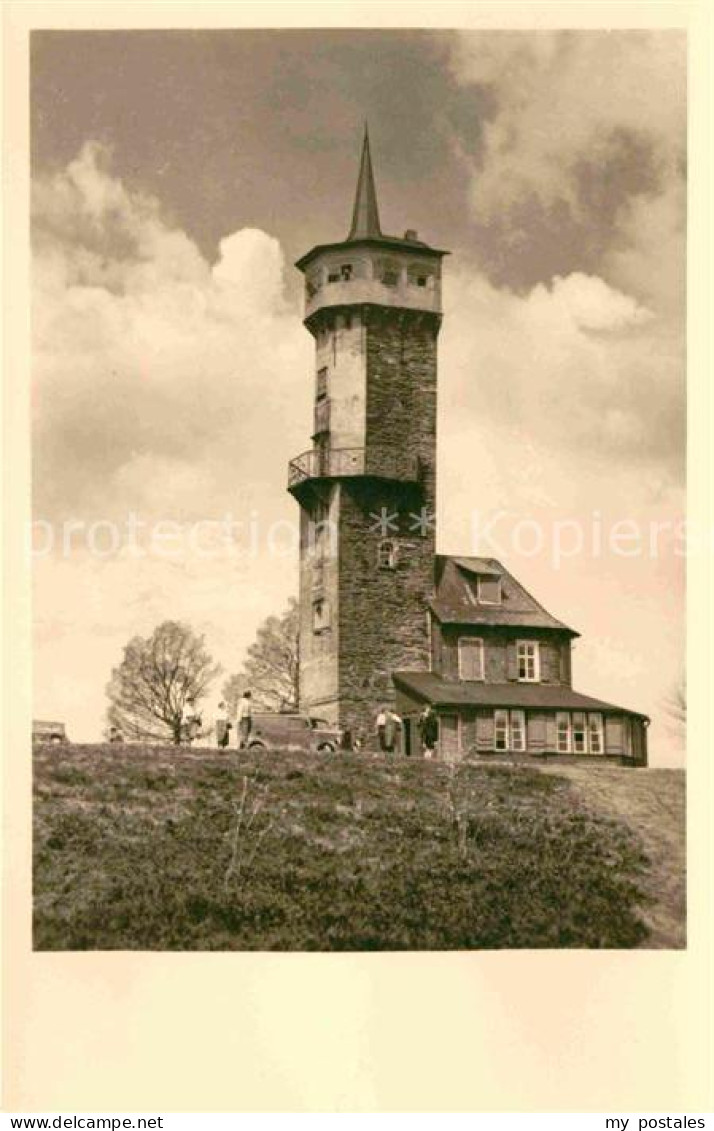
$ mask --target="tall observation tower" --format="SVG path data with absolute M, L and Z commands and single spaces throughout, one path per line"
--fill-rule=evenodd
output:
M 305 325 L 315 340 L 313 447 L 289 463 L 289 490 L 300 505 L 300 709 L 354 730 L 371 729 L 380 705 L 393 702 L 392 670 L 429 668 L 428 601 L 434 586 L 437 342 L 441 319 L 441 261 L 446 252 L 429 247 L 410 229 L 401 238 L 383 234 L 381 230 L 368 135 L 365 131 L 352 223 L 345 241 L 315 246 L 296 263 L 305 276 Z

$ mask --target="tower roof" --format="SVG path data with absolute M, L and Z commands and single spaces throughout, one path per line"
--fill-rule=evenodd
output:
M 376 246 L 401 251 L 411 251 L 418 255 L 439 258 L 450 253 L 430 246 L 418 239 L 416 231 L 408 230 L 403 238 L 384 234 L 381 230 L 370 149 L 368 129 L 366 123 L 357 186 L 350 231 L 344 241 L 317 245 L 298 259 L 295 265 L 303 272 L 315 258 L 322 253 L 345 248 L 347 244 L 360 244 L 366 246 Z
M 381 238 L 382 234 L 380 226 L 379 215 L 370 150 L 368 128 L 366 122 L 361 159 L 351 227 L 346 241 L 369 238 Z

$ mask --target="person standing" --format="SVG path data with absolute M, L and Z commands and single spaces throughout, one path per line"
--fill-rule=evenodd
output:
M 387 751 L 386 738 L 387 712 L 383 706 L 378 713 L 376 719 L 376 727 L 380 752 L 384 753 Z
M 188 697 L 185 702 L 182 715 L 182 738 L 189 746 L 197 736 L 200 730 L 202 721 L 200 716 L 197 711 L 196 702 L 194 697 Z
M 419 720 L 419 729 L 425 758 L 433 758 L 438 738 L 438 718 L 431 705 L 426 705 L 423 710 Z
M 229 745 L 230 730 L 232 725 L 228 717 L 227 704 L 222 700 L 219 704 L 215 720 L 216 740 L 218 747 L 224 749 Z
M 245 749 L 252 729 L 252 694 L 250 690 L 245 690 L 238 703 L 237 714 L 239 749 Z
M 386 718 L 384 732 L 385 749 L 387 753 L 394 753 L 401 730 L 402 722 L 401 718 L 389 708 L 386 712 Z

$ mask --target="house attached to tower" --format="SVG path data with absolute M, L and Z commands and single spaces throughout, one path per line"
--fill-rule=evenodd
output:
M 300 505 L 300 709 L 358 733 L 370 734 L 381 705 L 394 705 L 405 721 L 404 736 L 407 753 L 417 748 L 417 714 L 429 702 L 440 717 L 440 750 L 450 755 L 473 751 L 608 756 L 646 765 L 646 717 L 579 694 L 571 686 L 570 645 L 577 633 L 548 614 L 497 561 L 436 555 L 436 437 L 437 343 L 441 321 L 441 266 L 446 252 L 424 244 L 411 229 L 398 238 L 381 232 L 368 137 L 366 133 L 351 227 L 345 241 L 316 246 L 296 263 L 305 276 L 305 324 L 315 341 L 313 447 L 290 462 L 288 488 Z

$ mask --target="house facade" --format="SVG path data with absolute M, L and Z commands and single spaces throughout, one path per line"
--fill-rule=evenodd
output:
M 439 716 L 440 752 L 447 757 L 457 757 L 465 753 L 488 756 L 556 757 L 615 761 L 638 766 L 647 764 L 647 718 L 642 714 L 580 693 L 572 687 L 571 647 L 578 633 L 549 614 L 496 559 L 436 556 L 434 596 L 427 602 L 430 632 L 430 666 L 426 671 L 398 671 L 393 673 L 397 710 L 404 721 L 404 744 L 407 752 L 418 749 L 418 718 L 426 703 L 431 705 Z
M 412 229 L 397 237 L 382 234 L 368 139 L 365 135 L 351 227 L 345 241 L 315 246 L 296 263 L 305 278 L 305 325 L 315 341 L 313 446 L 289 462 L 288 489 L 300 506 L 300 710 L 370 739 L 378 711 L 388 705 L 404 719 L 403 744 L 406 754 L 418 750 L 418 715 L 430 703 L 440 719 L 439 751 L 449 758 L 465 754 L 613 759 L 646 765 L 646 716 L 578 693 L 572 687 L 571 648 L 576 632 L 550 615 L 497 560 L 436 555 L 436 436 L 437 344 L 441 321 L 441 267 L 446 252 L 426 245 Z

